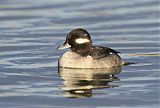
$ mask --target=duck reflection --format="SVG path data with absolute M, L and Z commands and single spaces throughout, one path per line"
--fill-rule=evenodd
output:
M 64 93 L 62 94 L 66 97 L 74 98 L 87 97 L 91 97 L 93 93 L 92 94 L 92 89 L 107 88 L 111 88 L 119 86 L 112 83 L 109 83 L 118 80 L 119 80 L 118 77 L 113 76 L 116 74 L 119 74 L 121 71 L 121 67 L 113 67 L 115 68 L 103 69 L 73 69 L 63 68 L 59 68 L 59 73 L 60 77 L 64 80 L 63 83 L 63 87 L 62 85 L 61 89 Z

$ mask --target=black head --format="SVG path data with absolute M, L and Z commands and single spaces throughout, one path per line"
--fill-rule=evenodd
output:
M 65 43 L 61 46 L 57 48 L 60 49 L 70 48 L 73 52 L 75 52 L 83 56 L 87 56 L 89 53 L 92 47 L 92 42 L 89 34 L 86 30 L 79 28 L 80 29 L 75 29 L 68 33 Z

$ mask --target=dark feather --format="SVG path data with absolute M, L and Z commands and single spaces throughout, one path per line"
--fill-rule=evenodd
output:
M 93 58 L 102 58 L 107 56 L 111 54 L 112 53 L 114 54 L 121 53 L 119 52 L 107 47 L 97 46 L 93 46 L 90 54 Z

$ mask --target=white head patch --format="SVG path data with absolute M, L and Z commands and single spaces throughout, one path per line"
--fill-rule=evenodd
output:
M 90 40 L 83 38 L 78 38 L 80 39 L 76 39 L 76 43 L 81 44 L 88 42 L 90 42 Z

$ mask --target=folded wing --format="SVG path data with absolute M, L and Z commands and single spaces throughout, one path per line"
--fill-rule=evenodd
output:
M 119 52 L 107 47 L 97 46 L 93 46 L 93 47 L 90 54 L 93 58 L 102 58 L 107 56 L 111 54 L 114 54 L 121 53 Z

